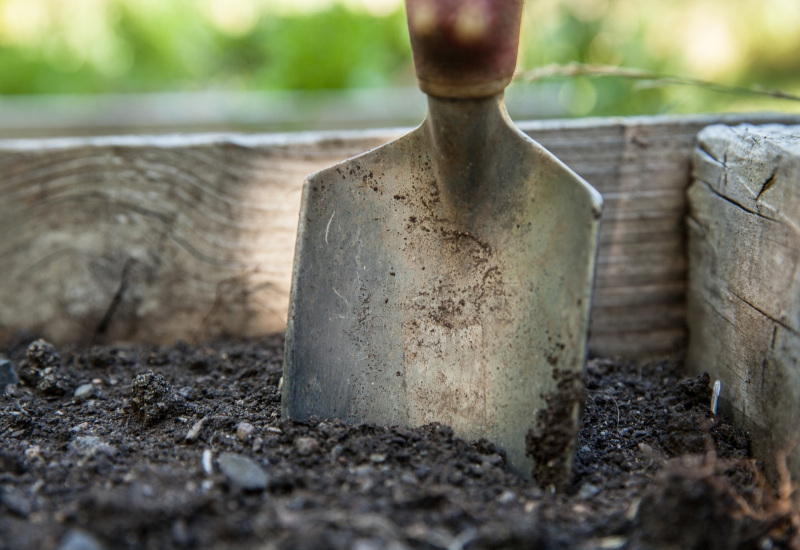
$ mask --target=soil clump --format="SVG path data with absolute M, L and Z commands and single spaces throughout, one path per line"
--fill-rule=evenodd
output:
M 587 362 L 586 401 L 571 480 L 558 480 L 565 490 L 553 492 L 506 472 L 504 454 L 487 441 L 467 442 L 454 437 L 450 427 L 434 424 L 415 429 L 366 425 L 350 426 L 335 420 L 292 421 L 280 418 L 280 383 L 284 340 L 277 336 L 262 341 L 163 346 L 128 345 L 54 348 L 41 341 L 22 340 L 4 353 L 16 370 L 0 393 L 0 549 L 214 548 L 399 550 L 404 549 L 770 549 L 799 547 L 800 514 L 792 499 L 790 479 L 778 493 L 769 487 L 750 451 L 747 435 L 710 412 L 709 377 L 682 378 L 677 360 L 637 365 L 596 358 Z

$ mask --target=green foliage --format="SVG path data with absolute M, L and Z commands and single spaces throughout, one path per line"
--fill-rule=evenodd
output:
M 109 26 L 113 39 L 112 44 L 98 45 L 112 50 L 110 62 L 105 66 L 94 63 L 69 45 L 68 29 L 56 25 L 49 39 L 23 46 L 3 44 L 0 34 L 0 94 L 13 94 L 142 92 L 160 90 L 215 88 L 236 89 L 334 89 L 395 84 L 398 77 L 408 73 L 410 57 L 404 13 L 399 9 L 386 17 L 376 17 L 335 4 L 323 10 L 307 14 L 287 15 L 262 14 L 253 28 L 240 35 L 223 32 L 215 27 L 190 0 L 170 0 L 138 7 L 135 2 L 111 1 L 102 24 Z
M 359 7 L 359 0 L 318 0 L 316 9 L 286 13 L 274 9 L 276 0 L 0 0 L 0 94 L 83 94 L 215 89 L 238 90 L 313 90 L 415 84 L 402 4 L 388 15 L 376 16 Z M 758 3 L 735 0 L 532 0 L 527 3 L 521 43 L 521 69 L 576 62 L 641 68 L 652 72 L 747 86 L 757 83 L 799 93 L 800 5 L 796 0 L 762 0 Z M 786 103 L 772 103 L 690 88 L 647 87 L 622 79 L 562 78 L 558 101 L 572 115 L 619 115 L 787 107 Z M 219 15 L 229 17 L 237 6 L 253 10 L 250 18 L 220 22 Z
M 385 85 L 391 82 L 393 76 L 404 69 L 410 58 L 404 15 L 399 11 L 390 17 L 378 18 L 351 12 L 338 4 L 325 11 L 305 16 L 274 18 L 260 25 L 249 40 L 248 46 L 255 49 L 261 44 L 262 60 L 254 60 L 252 76 L 254 87 L 292 89 L 330 89 Z

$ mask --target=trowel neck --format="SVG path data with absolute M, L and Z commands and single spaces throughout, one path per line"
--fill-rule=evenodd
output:
M 446 200 L 460 210 L 478 207 L 487 185 L 492 185 L 488 177 L 492 169 L 492 160 L 500 133 L 509 128 L 508 117 L 503 99 L 503 92 L 489 97 L 473 99 L 446 99 L 428 96 L 428 115 L 424 124 L 431 149 L 431 156 L 434 172 Z
M 477 164 L 487 153 L 487 144 L 490 144 L 494 133 L 507 126 L 507 114 L 502 93 L 490 97 L 474 99 L 447 99 L 428 96 L 428 114 L 425 122 L 426 130 L 432 145 L 435 164 L 442 177 L 453 173 L 463 173 L 468 167 Z

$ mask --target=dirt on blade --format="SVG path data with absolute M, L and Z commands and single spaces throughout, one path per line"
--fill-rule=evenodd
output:
M 504 471 L 504 454 L 487 442 L 456 439 L 448 427 L 433 424 L 419 429 L 365 425 L 351 426 L 332 420 L 287 421 L 280 418 L 281 338 L 254 342 L 221 342 L 204 345 L 69 347 L 55 349 L 61 362 L 49 361 L 0 398 L 0 548 L 152 548 L 396 549 L 619 548 L 797 548 L 799 516 L 785 490 L 780 497 L 768 486 L 750 453 L 747 436 L 710 412 L 707 378 L 681 379 L 677 362 L 635 365 L 594 358 L 587 366 L 586 403 L 575 459 L 575 474 L 564 493 L 551 493 Z M 5 351 L 16 369 L 24 368 L 29 339 Z M 63 393 L 38 387 L 49 374 Z

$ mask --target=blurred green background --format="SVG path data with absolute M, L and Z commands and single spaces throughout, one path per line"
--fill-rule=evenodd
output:
M 29 96 L 118 94 L 201 93 L 233 94 L 237 98 L 278 97 L 287 105 L 287 92 L 307 99 L 298 109 L 307 111 L 317 97 L 330 98 L 333 90 L 369 92 L 379 104 L 382 91 L 415 87 L 402 0 L 0 0 L 0 101 L 18 108 L 37 104 Z M 637 68 L 735 86 L 765 86 L 800 95 L 800 0 L 527 0 L 518 69 L 575 62 Z M 747 95 L 718 93 L 699 87 L 654 86 L 652 82 L 614 78 L 560 77 L 529 83 L 516 83 L 509 92 L 518 104 L 538 104 L 526 116 L 589 116 L 763 110 L 800 112 L 799 103 Z M 276 107 L 266 101 L 247 104 L 249 109 Z M 301 126 L 314 127 L 316 118 L 308 116 Z M 347 126 L 346 119 L 330 125 Z M 386 103 L 395 97 L 387 91 Z

